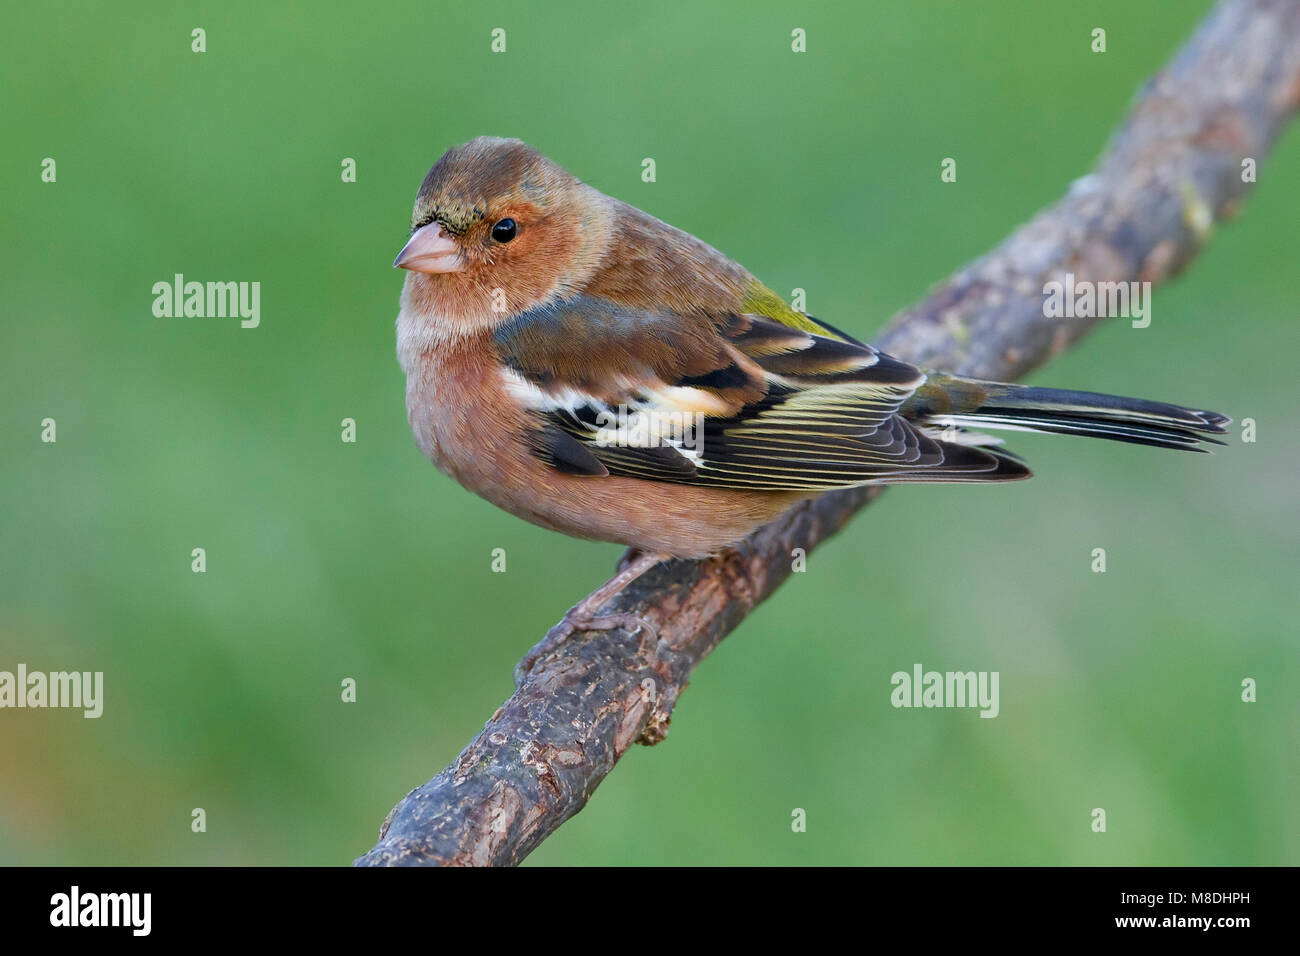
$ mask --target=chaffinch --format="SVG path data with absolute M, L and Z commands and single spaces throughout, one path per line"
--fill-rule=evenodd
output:
M 1092 436 L 1168 448 L 1197 450 L 1231 420 L 1217 413 L 1107 395 L 972 380 L 913 367 L 793 308 L 734 261 L 695 237 L 590 187 L 518 140 L 481 137 L 445 153 L 424 179 L 414 205 L 411 236 L 393 264 L 407 270 L 397 322 L 398 357 L 406 375 L 408 419 L 423 454 L 462 485 L 521 518 L 573 536 L 623 543 L 642 553 L 608 586 L 614 590 L 665 557 L 703 557 L 733 544 L 798 502 L 829 489 L 865 484 L 932 482 L 1003 482 L 1031 477 L 1029 469 L 982 429 L 1010 429 Z M 568 616 L 566 629 L 602 625 L 593 613 L 614 591 L 603 589 Z

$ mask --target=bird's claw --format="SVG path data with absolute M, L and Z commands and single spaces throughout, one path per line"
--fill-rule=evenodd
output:
M 630 612 L 594 615 L 572 609 L 524 656 L 514 671 L 517 686 L 540 659 L 561 647 L 577 631 L 604 631 L 622 628 L 632 637 L 640 639 L 643 633 L 648 631 L 652 638 L 657 638 L 657 630 L 651 622 Z

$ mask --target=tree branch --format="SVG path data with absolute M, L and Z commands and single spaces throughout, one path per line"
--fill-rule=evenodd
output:
M 1167 68 L 1145 86 L 1094 172 L 1073 184 L 1067 196 L 935 289 L 922 302 L 895 318 L 877 344 L 910 362 L 983 378 L 1012 380 L 1059 353 L 1097 324 L 1097 319 L 1044 317 L 1044 284 L 1072 272 L 1078 281 L 1163 281 L 1180 271 L 1206 243 L 1213 224 L 1231 215 L 1251 184 L 1243 182 L 1242 159 L 1261 160 L 1300 101 L 1300 3 L 1295 0 L 1226 0 L 1217 6 Z M 360 865 L 515 865 L 577 811 L 633 742 L 654 743 L 664 738 L 674 705 L 694 667 L 789 575 L 793 548 L 810 552 L 880 493 L 878 488 L 859 488 L 828 494 L 798 507 L 716 559 L 661 564 L 614 599 L 609 611 L 630 613 L 653 623 L 658 638 L 619 631 L 576 634 L 519 680 L 516 690 L 451 766 L 406 796 L 383 823 L 378 844 L 356 862 Z

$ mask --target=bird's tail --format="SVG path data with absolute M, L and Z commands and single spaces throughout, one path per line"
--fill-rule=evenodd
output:
M 940 428 L 1006 430 L 1089 436 L 1158 447 L 1204 452 L 1201 443 L 1226 444 L 1210 436 L 1225 434 L 1230 418 L 1221 414 L 1159 402 L 1081 391 L 1024 386 L 966 379 L 941 373 L 933 373 L 901 409 L 904 416 L 925 425 Z

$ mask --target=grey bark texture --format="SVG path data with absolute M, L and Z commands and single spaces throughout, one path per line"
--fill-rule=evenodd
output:
M 1064 350 L 1102 320 L 1044 317 L 1044 284 L 1072 272 L 1078 281 L 1159 283 L 1178 273 L 1205 245 L 1215 224 L 1232 216 L 1253 184 L 1243 181 L 1242 160 L 1262 161 L 1300 101 L 1300 0 L 1227 0 L 1217 5 L 1167 67 L 1145 85 L 1093 172 L 1072 184 L 1067 195 L 894 319 L 875 344 L 912 363 L 982 378 L 1012 380 Z M 520 677 L 515 691 L 452 765 L 409 793 L 384 820 L 377 845 L 355 862 L 359 865 L 514 865 L 579 810 L 631 745 L 663 740 L 675 704 L 695 666 L 790 574 L 792 550 L 811 551 L 881 492 L 872 487 L 825 494 L 761 529 L 734 550 L 712 559 L 658 565 L 606 606 L 607 613 L 627 612 L 651 623 L 658 634 L 615 631 L 579 633 Z

